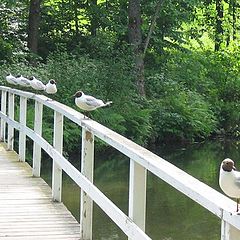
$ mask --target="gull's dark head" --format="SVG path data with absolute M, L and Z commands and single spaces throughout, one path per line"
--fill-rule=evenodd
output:
M 74 94 L 74 98 L 78 98 L 82 96 L 83 94 L 83 92 L 82 91 L 78 91 Z
M 17 76 L 16 74 L 16 78 L 18 78 L 22 76 L 23 75 L 18 74 Z
M 34 78 L 32 75 L 29 79 L 29 80 L 33 80 Z
M 56 84 L 56 81 L 53 79 L 52 78 L 49 82 L 52 84 Z
M 223 159 L 221 166 L 223 170 L 227 172 L 231 172 L 232 170 L 236 170 L 235 166 L 234 165 L 234 161 L 228 158 L 224 160 Z

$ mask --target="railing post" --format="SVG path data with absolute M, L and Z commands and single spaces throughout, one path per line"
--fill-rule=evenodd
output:
M 82 144 L 81 165 L 81 173 L 93 183 L 94 156 L 94 135 L 86 129 L 82 128 Z M 80 239 L 87 240 L 91 240 L 92 238 L 92 215 L 93 203 L 91 199 L 85 192 L 81 190 L 80 211 Z
M 53 159 L 53 163 L 52 182 L 52 196 L 54 201 L 56 201 L 61 202 L 62 188 L 62 170 L 60 166 L 56 163 L 55 159 Z M 55 111 L 54 112 L 54 134 L 53 145 L 56 150 L 60 153 L 62 154 L 63 144 L 63 115 Z
M 2 91 L 1 98 L 1 112 L 4 114 L 6 114 L 6 105 L 7 97 L 7 93 L 6 91 Z M 6 122 L 2 119 L 1 120 L 0 138 L 0 142 L 1 141 L 5 142 L 6 128 Z
M 145 231 L 145 223 L 146 203 L 146 178 L 147 172 L 145 168 L 134 161 L 135 160 L 130 159 L 130 169 L 129 190 L 129 216 L 134 222 L 137 225 L 144 231 Z
M 41 166 L 41 148 L 34 140 L 33 149 L 33 176 L 38 177 L 40 176 Z M 36 101 L 35 104 L 35 113 L 34 126 L 34 130 L 36 134 L 42 135 L 42 120 L 43 104 L 39 102 Z
M 221 225 L 221 240 L 240 240 L 240 230 L 237 229 L 228 223 L 226 221 L 222 220 Z
M 7 93 L 9 94 L 8 97 L 8 117 L 13 120 L 14 120 L 14 94 L 12 93 Z M 8 136 L 7 149 L 11 151 L 12 149 L 13 151 L 14 141 L 14 128 L 8 124 Z
M 19 133 L 19 161 L 25 162 L 26 144 L 26 135 L 21 130 Z M 27 103 L 27 99 L 26 97 L 20 96 L 20 124 L 23 124 L 21 125 L 26 126 L 26 119 Z

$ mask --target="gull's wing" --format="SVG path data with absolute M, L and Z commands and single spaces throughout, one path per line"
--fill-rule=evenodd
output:
M 90 106 L 96 107 L 104 105 L 103 101 L 99 99 L 97 99 L 91 96 L 86 95 L 85 97 L 86 101 L 86 104 Z
M 235 183 L 240 189 L 240 172 L 236 171 L 234 171 L 235 177 Z
M 30 85 L 30 83 L 28 79 L 24 78 L 20 80 L 27 85 Z
M 45 88 L 46 87 L 42 82 L 38 80 L 38 81 L 35 82 L 36 86 L 39 88 Z

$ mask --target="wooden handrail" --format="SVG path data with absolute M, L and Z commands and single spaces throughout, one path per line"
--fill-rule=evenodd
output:
M 53 198 L 61 202 L 61 191 L 56 191 L 61 189 L 61 169 L 65 171 L 76 183 L 86 195 L 82 194 L 80 223 L 82 236 L 80 237 L 91 239 L 92 223 L 92 200 L 96 202 L 103 210 L 123 231 L 130 239 L 150 239 L 145 233 L 146 175 L 147 170 L 166 182 L 217 216 L 222 220 L 221 235 L 221 240 L 239 240 L 240 226 L 240 217 L 231 213 L 235 208 L 235 203 L 230 199 L 158 156 L 117 133 L 90 119 L 84 119 L 83 115 L 75 110 L 65 105 L 43 96 L 6 87 L 0 86 L 2 94 L 2 102 L 0 115 L 1 119 L 1 140 L 5 139 L 3 135 L 5 131 L 5 122 L 11 128 L 15 128 L 32 139 L 34 143 L 51 156 L 54 162 L 53 183 Z M 130 158 L 130 176 L 129 199 L 129 216 L 127 216 L 98 189 L 94 186 L 92 177 L 93 173 L 93 167 L 94 135 L 124 154 Z M 14 113 L 10 112 L 6 115 L 6 107 L 7 101 L 5 99 L 6 91 L 10 97 L 9 103 L 12 104 L 11 96 L 18 95 L 23 98 L 35 100 L 35 114 L 41 114 L 41 106 L 46 106 L 54 110 L 55 121 L 54 122 L 54 133 L 59 134 L 58 138 L 55 134 L 54 146 L 48 143 L 41 135 L 41 127 L 35 122 L 34 131 L 24 124 L 24 119 L 19 123 L 13 119 Z M 62 155 L 62 136 L 63 116 L 69 119 L 83 128 L 82 147 L 82 168 L 81 173 L 68 162 Z M 142 180 L 140 185 L 136 179 Z M 60 144 L 55 140 L 60 138 Z M 39 159 L 39 153 L 34 157 Z M 36 164 L 40 164 L 37 159 Z M 36 175 L 40 174 L 38 170 Z

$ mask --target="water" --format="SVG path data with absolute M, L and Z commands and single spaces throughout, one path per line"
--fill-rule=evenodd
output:
M 215 240 L 220 239 L 220 220 L 215 216 L 156 177 L 152 174 L 148 172 L 147 183 L 147 199 L 146 232 L 152 239 L 161 240 Z M 224 158 L 229 157 L 237 161 L 240 155 L 237 142 L 215 140 L 182 148 L 174 146 L 161 146 L 153 148 L 152 151 L 203 182 L 221 192 L 218 185 L 218 177 L 219 165 Z M 123 212 L 127 213 L 128 209 L 128 201 L 129 159 L 115 151 L 114 153 L 108 154 L 104 157 L 99 155 L 95 156 L 95 164 L 94 181 L 98 188 L 118 206 Z M 110 240 L 114 239 L 118 240 L 127 239 L 120 229 L 103 213 L 101 209 L 94 205 L 93 239 L 98 240 Z M 63 201 L 75 217 L 79 220 L 79 200 L 80 192 L 78 187 L 65 175 L 63 177 Z M 48 159 L 43 162 L 43 176 L 47 182 L 51 183 L 51 167 Z M 79 169 L 79 164 L 76 158 L 72 160 Z

